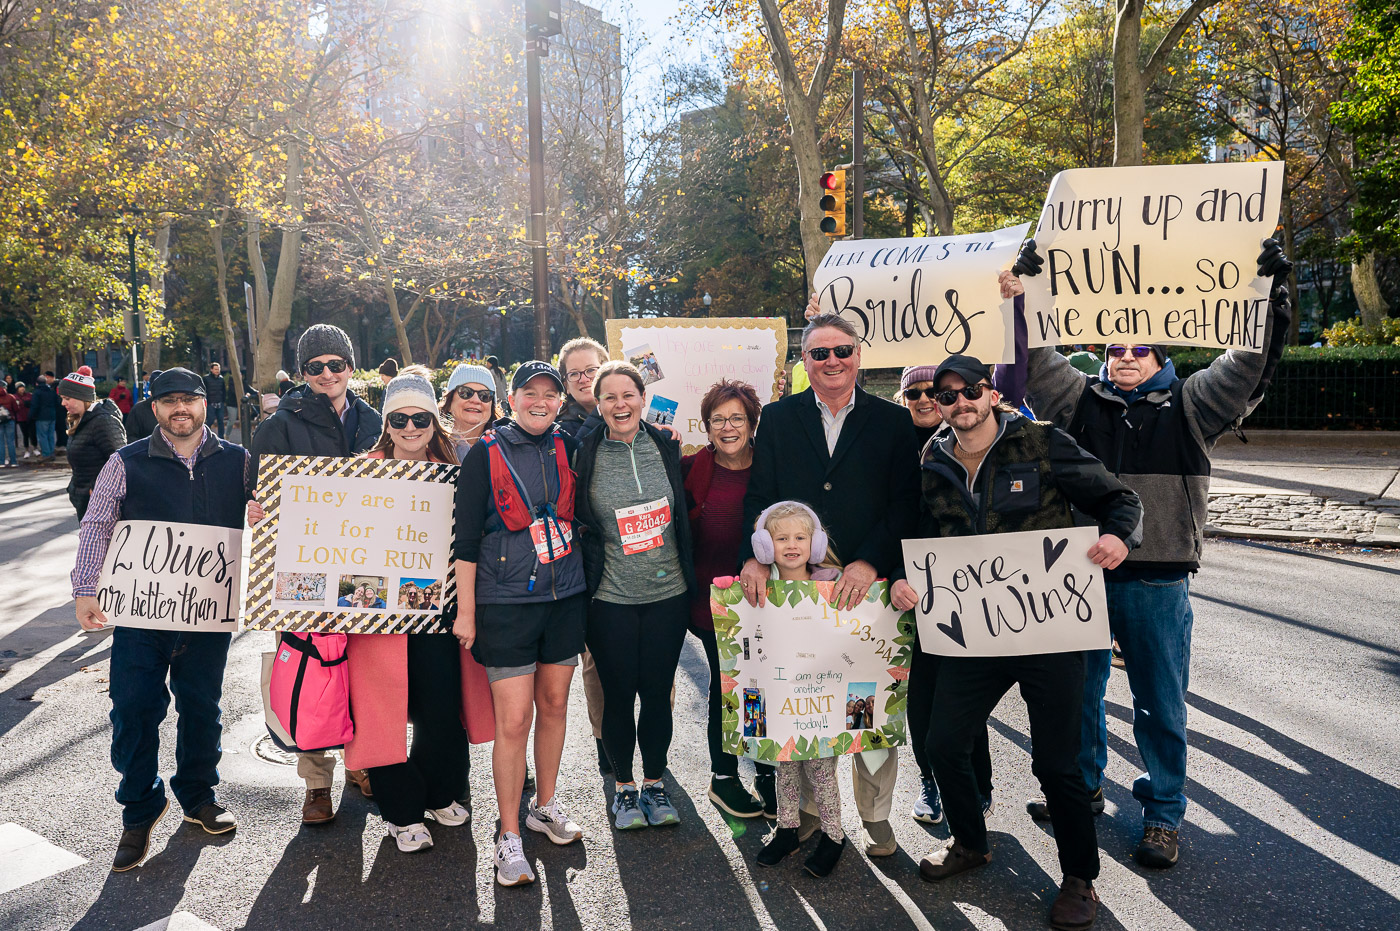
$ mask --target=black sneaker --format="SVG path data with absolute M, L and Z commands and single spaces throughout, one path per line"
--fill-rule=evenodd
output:
M 809 857 L 804 865 L 805 870 L 810 874 L 816 877 L 825 877 L 830 874 L 837 864 L 847 844 L 845 836 L 839 844 L 832 840 L 826 833 L 822 832 L 816 849 Z
M 169 802 L 167 798 L 164 808 L 153 820 L 142 826 L 124 829 L 120 837 L 118 846 L 111 869 L 115 872 L 125 872 L 139 865 L 144 859 L 147 853 L 152 830 L 169 808 Z
M 1145 828 L 1143 837 L 1134 853 L 1134 857 L 1141 866 L 1153 869 L 1167 869 L 1176 864 L 1179 855 L 1178 840 L 1178 832 L 1156 825 L 1152 825 Z
M 186 813 L 182 819 L 186 822 L 199 825 L 206 832 L 212 835 L 217 835 L 230 832 L 236 829 L 236 822 L 233 816 L 225 809 L 216 803 L 210 801 L 192 813 Z
M 1026 805 L 1026 810 L 1033 820 L 1042 822 L 1051 820 L 1048 805 L 1044 798 L 1029 799 Z M 1105 801 L 1101 785 L 1090 795 L 1090 807 L 1093 815 L 1101 815 L 1105 809 Z
M 797 828 L 777 828 L 757 856 L 757 862 L 764 866 L 775 866 L 800 847 Z
M 604 778 L 611 776 L 613 773 L 612 765 L 601 739 L 595 739 L 597 749 L 599 773 Z
M 754 788 L 762 801 L 763 808 L 762 815 L 769 820 L 776 820 L 778 813 L 776 794 L 775 773 L 758 773 L 755 778 Z
M 764 802 L 746 789 L 737 777 L 720 778 L 712 776 L 708 791 L 708 799 L 722 810 L 733 816 L 746 819 L 760 817 L 764 814 Z

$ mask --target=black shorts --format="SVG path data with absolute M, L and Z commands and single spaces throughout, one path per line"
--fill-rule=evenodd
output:
M 521 667 L 536 663 L 558 664 L 575 657 L 584 650 L 588 601 L 586 591 L 556 601 L 515 604 L 478 604 L 476 614 L 476 639 L 472 647 L 472 655 L 484 667 Z

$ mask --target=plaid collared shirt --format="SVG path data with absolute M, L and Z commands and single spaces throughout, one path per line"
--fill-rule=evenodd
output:
M 70 576 L 74 597 L 96 596 L 96 587 L 115 524 L 119 521 L 126 492 L 126 474 L 123 461 L 119 453 L 113 453 L 98 475 L 81 526 L 75 564 Z M 199 452 L 212 435 L 206 425 L 194 456 L 188 458 L 180 455 L 166 437 L 162 428 L 156 427 L 160 440 L 171 450 L 172 454 L 192 472 L 199 457 Z M 250 478 L 251 458 L 245 449 L 245 485 Z

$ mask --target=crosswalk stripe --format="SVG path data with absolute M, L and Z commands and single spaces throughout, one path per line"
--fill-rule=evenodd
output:
M 178 911 L 168 917 L 141 927 L 135 931 L 220 931 L 217 927 L 202 920 L 188 911 Z
M 0 824 L 0 896 L 21 887 L 86 863 L 86 859 L 52 844 L 41 836 L 13 822 Z

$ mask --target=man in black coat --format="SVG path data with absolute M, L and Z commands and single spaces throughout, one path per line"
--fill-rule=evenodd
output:
M 321 323 L 308 329 L 297 342 L 298 367 L 307 383 L 284 393 L 276 411 L 256 429 L 249 447 L 256 463 L 264 455 L 303 455 L 347 458 L 368 451 L 381 436 L 382 415 L 348 389 L 354 366 L 354 352 L 349 336 L 338 327 Z M 298 773 L 307 784 L 301 820 L 306 824 L 325 824 L 335 817 L 330 795 L 336 758 L 330 751 L 298 753 Z M 364 791 L 369 787 L 366 774 L 361 770 L 348 774 Z
M 907 410 L 866 393 L 855 383 L 860 364 L 860 342 L 851 323 L 837 314 L 816 314 L 804 330 L 801 349 L 812 388 L 765 406 L 761 415 L 750 482 L 744 502 L 745 530 L 751 530 L 762 510 L 781 500 L 798 500 L 816 510 L 845 569 L 832 594 L 835 606 L 850 606 L 863 601 L 872 583 L 900 568 L 902 538 L 913 536 L 920 498 L 917 437 Z M 898 848 L 888 820 L 897 770 L 897 751 L 892 749 L 855 754 L 854 781 L 856 800 L 865 829 L 865 851 L 872 856 L 891 856 Z M 762 603 L 770 571 L 754 559 L 747 531 L 741 542 L 742 580 L 749 603 Z M 771 785 L 760 776 L 755 783 L 766 804 Z
M 128 443 L 149 437 L 156 430 L 157 420 L 152 407 L 152 401 L 147 390 L 147 397 L 135 404 L 129 413 L 124 416 L 124 424 Z M 162 370 L 155 370 L 150 373 L 148 381 L 153 381 L 162 374 Z
M 222 438 L 226 434 L 225 425 L 226 383 L 219 363 L 213 362 L 210 366 L 210 372 L 202 378 L 206 393 L 206 399 L 209 422 L 213 423 L 218 436 Z

